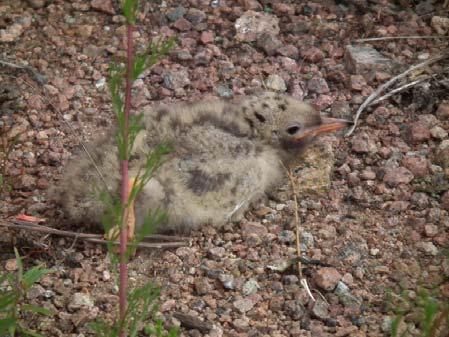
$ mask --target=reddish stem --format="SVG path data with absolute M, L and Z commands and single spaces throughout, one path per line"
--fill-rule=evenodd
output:
M 119 269 L 119 307 L 120 321 L 122 322 L 121 329 L 119 333 L 119 337 L 125 337 L 126 333 L 124 329 L 124 323 L 127 307 L 128 270 L 126 255 L 128 239 L 127 222 L 127 208 L 125 207 L 128 203 L 129 193 L 129 186 L 128 153 L 129 119 L 131 111 L 131 94 L 132 78 L 133 56 L 133 35 L 134 26 L 131 24 L 127 24 L 127 61 L 126 76 L 125 99 L 124 109 L 125 121 L 125 128 L 123 131 L 124 135 L 125 159 L 121 161 L 121 202 L 124 207 L 124 212 L 122 220 L 120 235 L 120 245 L 119 252 L 120 256 Z

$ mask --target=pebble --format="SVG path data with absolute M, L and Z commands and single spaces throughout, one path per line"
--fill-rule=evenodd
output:
M 253 308 L 255 304 L 251 299 L 247 298 L 242 298 L 244 299 L 240 299 L 233 302 L 233 305 L 240 313 L 245 314 L 245 313 Z
M 89 294 L 78 292 L 74 293 L 69 304 L 68 305 L 68 309 L 71 310 L 76 310 L 84 307 L 89 308 L 93 308 L 94 306 L 94 302 L 92 298 Z
M 404 167 L 398 167 L 396 168 L 392 168 L 387 170 L 383 178 L 383 181 L 387 184 L 392 187 L 395 187 L 401 184 L 407 184 L 409 183 L 413 180 L 414 176 L 409 170 Z
M 218 279 L 222 284 L 225 289 L 230 290 L 234 290 L 235 288 L 235 280 L 233 275 L 221 273 L 221 274 L 218 275 Z
M 244 283 L 242 290 L 243 295 L 247 296 L 255 293 L 260 289 L 260 285 L 258 283 L 256 279 L 251 278 L 251 279 Z
M 426 254 L 432 256 L 436 256 L 438 253 L 438 248 L 431 242 L 418 242 L 417 245 L 418 248 Z
M 239 41 L 244 42 L 251 42 L 257 40 L 258 36 L 264 33 L 270 33 L 275 35 L 279 34 L 280 29 L 279 26 L 279 20 L 276 16 L 269 14 L 261 12 L 256 12 L 252 10 L 248 10 L 241 16 L 236 20 L 235 24 L 236 34 L 235 38 Z
M 319 287 L 325 290 L 330 291 L 334 289 L 341 278 L 342 277 L 338 270 L 332 267 L 325 267 L 318 270 L 317 271 L 315 275 L 314 280 Z
M 234 95 L 233 91 L 229 86 L 225 85 L 218 85 L 217 88 L 217 93 L 220 97 L 225 98 L 232 98 Z
M 411 123 L 408 127 L 407 134 L 408 139 L 413 143 L 421 143 L 429 140 L 431 136 L 430 131 L 427 126 L 420 122 L 413 122 L 415 123 Z
M 433 138 L 441 140 L 447 138 L 448 134 L 448 132 L 439 126 L 434 126 L 431 130 L 430 128 L 430 133 Z
M 274 74 L 270 75 L 269 75 L 266 81 L 266 87 L 275 91 L 285 92 L 287 89 L 287 87 L 283 78 L 278 75 Z
M 307 83 L 307 87 L 309 91 L 313 93 L 322 94 L 328 93 L 331 91 L 330 90 L 326 81 L 324 78 L 316 76 L 312 77 Z

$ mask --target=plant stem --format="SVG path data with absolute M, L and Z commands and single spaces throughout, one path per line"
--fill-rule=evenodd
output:
M 126 76 L 125 99 L 124 109 L 125 123 L 123 133 L 125 156 L 121 163 L 121 200 L 124 212 L 122 220 L 120 235 L 120 247 L 119 252 L 120 256 L 119 271 L 119 307 L 120 319 L 122 323 L 125 321 L 127 306 L 128 270 L 126 254 L 127 250 L 128 238 L 127 220 L 128 214 L 129 184 L 129 164 L 128 160 L 129 156 L 128 150 L 129 138 L 129 119 L 131 111 L 131 93 L 132 79 L 133 57 L 133 34 L 134 26 L 128 22 L 127 27 L 127 61 Z M 125 337 L 126 333 L 122 324 L 119 334 L 120 337 Z

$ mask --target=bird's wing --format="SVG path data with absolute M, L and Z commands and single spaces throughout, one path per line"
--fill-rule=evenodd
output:
M 175 151 L 158 172 L 156 176 L 157 184 L 163 188 L 163 201 L 168 205 L 172 223 L 194 227 L 209 221 L 220 224 L 234 218 L 236 214 L 246 209 L 250 202 L 264 193 L 270 186 L 279 181 L 282 175 L 279 162 L 275 154 L 270 147 L 261 145 L 249 138 L 237 135 L 212 125 L 194 125 L 185 133 L 177 133 L 177 139 L 172 139 Z

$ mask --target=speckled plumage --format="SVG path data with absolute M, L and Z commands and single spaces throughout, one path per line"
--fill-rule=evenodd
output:
M 312 132 L 303 137 L 300 133 L 317 127 L 323 123 L 320 115 L 309 106 L 288 96 L 274 93 L 263 93 L 258 95 L 245 98 L 238 104 L 220 101 L 202 102 L 186 105 L 162 106 L 144 110 L 145 131 L 139 134 L 130 163 L 130 176 L 135 175 L 146 155 L 154 146 L 162 141 L 170 141 L 175 150 L 146 186 L 135 202 L 135 211 L 138 227 L 148 210 L 158 207 L 166 211 L 169 219 L 167 223 L 161 224 L 160 231 L 172 230 L 185 231 L 197 228 L 207 222 L 219 227 L 228 221 L 239 220 L 250 204 L 280 183 L 285 175 L 285 165 L 299 153 L 316 135 Z M 63 180 L 51 194 L 59 202 L 70 221 L 78 223 L 97 223 L 104 207 L 93 194 L 93 186 L 103 186 L 101 181 L 91 162 L 84 153 L 72 159 L 67 165 Z M 111 191 L 119 192 L 119 165 L 113 133 L 92 142 L 91 151 Z

